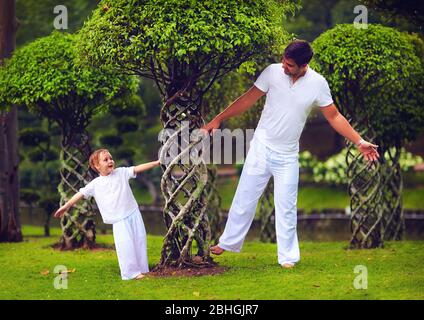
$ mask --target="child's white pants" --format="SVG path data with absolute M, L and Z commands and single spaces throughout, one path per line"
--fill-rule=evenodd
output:
M 134 278 L 141 273 L 149 273 L 147 251 L 147 241 L 145 227 L 139 210 L 136 210 L 133 214 L 113 224 L 113 234 L 122 280 L 129 280 Z
M 297 199 L 299 171 L 298 153 L 284 154 L 272 150 L 254 138 L 251 143 L 243 168 L 239 182 L 229 213 L 225 229 L 219 240 L 219 246 L 227 251 L 239 252 L 242 247 L 244 240 L 254 218 L 258 201 L 272 175 L 274 179 L 274 190 L 275 220 L 278 256 L 278 263 L 297 263 L 300 259 L 300 255 L 297 234 Z

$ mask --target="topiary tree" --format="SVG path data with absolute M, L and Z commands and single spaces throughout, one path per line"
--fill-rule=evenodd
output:
M 132 165 L 133 163 L 132 157 L 135 155 L 135 151 L 131 148 L 127 146 L 127 142 L 125 138 L 126 134 L 139 130 L 139 123 L 135 118 L 142 117 L 145 113 L 145 106 L 143 101 L 138 95 L 134 95 L 125 99 L 120 99 L 113 102 L 110 106 L 110 112 L 117 120 L 112 123 L 116 130 L 100 137 L 100 142 L 105 145 L 112 148 L 113 154 L 117 154 L 117 158 L 123 158 L 127 163 L 127 165 Z
M 325 76 L 329 83 L 337 105 L 362 135 L 379 145 L 380 158 L 374 168 L 367 167 L 353 145 L 349 144 L 347 153 L 349 192 L 351 199 L 351 217 L 352 237 L 350 241 L 351 246 L 357 248 L 381 247 L 385 239 L 401 239 L 404 228 L 404 221 L 402 205 L 402 178 L 399 160 L 401 149 L 405 142 L 414 140 L 424 126 L 423 83 L 423 66 L 408 35 L 400 33 L 394 29 L 377 25 L 368 25 L 368 29 L 357 29 L 352 25 L 339 25 L 324 33 L 314 41 L 315 57 L 314 68 Z
M 57 207 L 57 203 L 60 201 L 60 197 L 56 194 L 51 194 L 43 197 L 39 202 L 40 207 L 44 210 L 45 214 L 44 227 L 44 234 L 46 237 L 50 236 L 50 222 L 52 215 L 54 211 Z
M 121 76 L 103 68 L 93 68 L 78 66 L 74 64 L 76 53 L 75 48 L 76 36 L 64 33 L 54 32 L 49 36 L 39 39 L 17 51 L 9 61 L 0 70 L 0 106 L 15 105 L 26 106 L 32 111 L 57 123 L 61 130 L 60 172 L 61 181 L 58 187 L 61 198 L 61 204 L 65 203 L 81 187 L 92 178 L 87 169 L 87 161 L 91 152 L 88 135 L 86 129 L 92 115 L 105 110 L 110 100 L 134 91 L 137 85 L 128 77 Z M 94 213 L 90 202 L 82 202 L 71 209 L 61 220 L 62 231 L 61 244 L 62 248 L 91 247 L 95 244 L 95 226 L 92 217 Z
M 187 121 L 189 131 L 203 126 L 203 120 L 200 107 L 205 93 L 215 81 L 242 64 L 251 61 L 261 55 L 266 55 L 285 40 L 282 24 L 285 14 L 295 7 L 291 1 L 265 0 L 243 2 L 232 0 L 225 1 L 129 0 L 108 1 L 104 0 L 81 30 L 80 52 L 82 60 L 96 65 L 109 64 L 125 72 L 134 73 L 154 80 L 162 96 L 163 104 L 160 117 L 164 128 L 173 130 L 176 134 L 170 138 L 164 134 L 162 142 L 163 146 L 161 155 L 162 161 L 171 147 L 175 147 L 171 139 L 180 140 L 183 121 Z M 189 265 L 210 266 L 209 247 L 210 232 L 208 218 L 206 213 L 208 193 L 208 176 L 207 167 L 204 162 L 183 164 L 179 160 L 189 154 L 197 142 L 190 142 L 186 147 L 178 146 L 178 154 L 168 163 L 161 162 L 164 173 L 161 186 L 165 200 L 164 219 L 168 231 L 164 240 L 159 267 L 174 265 L 181 267 Z M 197 246 L 196 259 L 192 259 L 192 244 L 195 239 Z M 177 176 L 176 172 L 183 173 Z
M 38 192 L 32 189 L 21 189 L 20 192 L 20 200 L 27 204 L 29 208 L 29 211 L 30 221 L 32 220 L 33 210 L 33 205 L 37 203 L 40 199 L 40 196 Z
M 36 194 L 41 195 L 36 202 L 40 207 L 44 209 L 44 236 L 50 236 L 50 222 L 53 211 L 60 201 L 60 196 L 58 196 L 56 190 L 60 180 L 60 165 L 58 160 L 60 152 L 58 148 L 54 147 L 54 143 L 61 132 L 56 132 L 54 123 L 48 119 L 43 119 L 40 127 L 27 127 L 19 131 L 19 140 L 21 147 L 20 149 L 22 154 L 26 154 L 26 159 L 30 162 L 29 166 L 25 162 L 20 166 L 24 173 L 25 170 L 30 171 L 32 178 L 29 182 L 28 190 L 37 190 Z M 30 215 L 32 215 L 32 204 L 26 201 L 30 207 Z M 21 192 L 28 192 L 24 189 L 21 189 Z

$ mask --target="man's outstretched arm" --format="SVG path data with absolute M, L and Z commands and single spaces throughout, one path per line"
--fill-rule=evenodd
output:
M 340 113 L 335 105 L 331 103 L 331 105 L 324 107 L 319 107 L 324 116 L 330 124 L 337 132 L 356 145 L 361 153 L 367 161 L 375 161 L 380 157 L 376 149 L 378 146 L 366 141 L 362 139 L 358 132 L 354 130 L 344 116 Z
M 222 112 L 216 116 L 213 120 L 203 127 L 201 128 L 209 132 L 220 127 L 221 122 L 231 117 L 241 114 L 253 106 L 265 93 L 259 89 L 255 86 L 252 86 L 250 89 L 238 98 L 232 103 Z

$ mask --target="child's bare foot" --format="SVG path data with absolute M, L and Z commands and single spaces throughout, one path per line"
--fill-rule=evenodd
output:
M 281 264 L 282 267 L 286 269 L 289 269 L 294 268 L 295 265 L 292 263 L 285 263 Z
M 138 280 L 145 278 L 146 276 L 143 274 L 140 274 L 138 275 L 133 279 Z
M 214 254 L 217 255 L 221 255 L 225 250 L 220 247 L 217 245 L 210 247 L 210 251 Z

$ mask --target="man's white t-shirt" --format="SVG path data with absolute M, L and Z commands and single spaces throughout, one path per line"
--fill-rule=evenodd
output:
M 299 140 L 307 118 L 313 106 L 325 107 L 333 103 L 329 86 L 326 79 L 308 66 L 306 73 L 293 84 L 290 76 L 285 74 L 282 63 L 268 65 L 260 75 L 254 84 L 257 88 L 266 93 L 266 101 L 257 127 L 255 131 L 254 137 L 271 149 L 281 153 L 295 153 L 299 152 Z
M 84 198 L 94 197 L 104 222 L 104 223 L 111 224 L 115 223 L 131 215 L 134 211 L 138 210 L 138 205 L 135 199 L 129 184 L 129 178 L 135 178 L 134 167 L 123 167 L 114 169 L 109 175 L 96 177 L 84 187 L 78 190 L 84 195 Z

